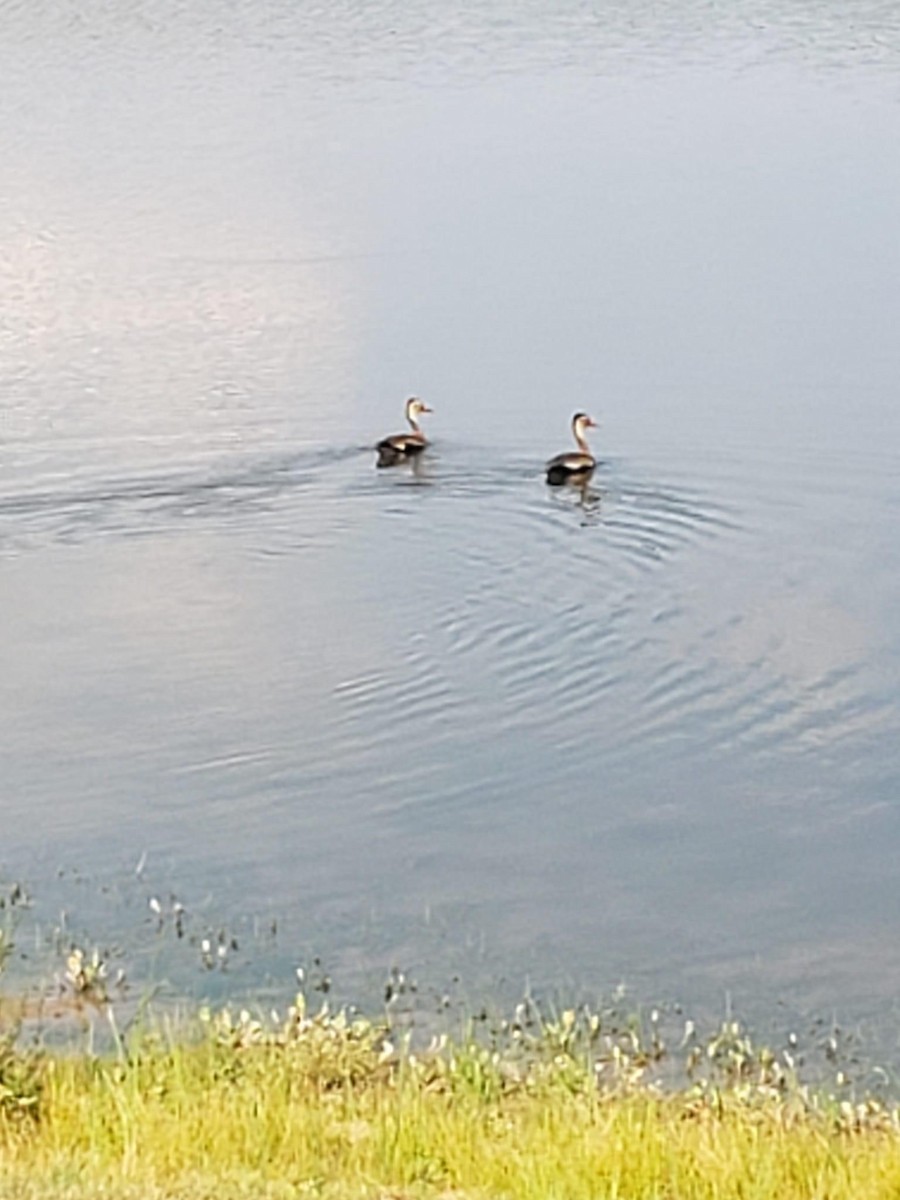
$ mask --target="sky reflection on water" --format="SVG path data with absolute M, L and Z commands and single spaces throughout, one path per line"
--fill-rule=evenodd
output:
M 104 9 L 13 5 L 1 57 L 4 127 L 12 131 L 3 190 L 0 310 L 3 799 L 0 868 L 95 927 L 118 916 L 65 896 L 55 868 L 125 878 L 140 857 L 210 921 L 277 917 L 283 935 L 263 956 L 276 977 L 305 946 L 325 947 L 350 978 L 398 956 L 437 973 L 468 961 L 472 978 L 553 978 L 677 993 L 887 1011 L 900 967 L 894 943 L 898 684 L 896 402 L 898 304 L 896 16 L 889 5 L 830 6 L 639 6 L 366 6 L 204 5 Z M 546 492 L 539 467 L 562 446 L 576 407 L 600 417 L 592 499 Z M 434 448 L 418 474 L 374 471 L 372 447 L 416 391 L 433 407 Z M 187 991 L 208 983 L 171 959 L 165 969 Z

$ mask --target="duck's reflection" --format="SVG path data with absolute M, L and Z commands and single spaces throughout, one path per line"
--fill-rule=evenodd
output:
M 548 491 L 557 502 L 582 510 L 581 525 L 586 526 L 598 523 L 602 516 L 602 508 L 603 492 L 596 486 L 592 486 L 592 472 L 572 479 L 564 483 L 548 487 Z

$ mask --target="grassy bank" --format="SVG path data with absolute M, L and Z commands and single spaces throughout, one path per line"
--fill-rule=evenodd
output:
M 790 1060 L 754 1048 L 737 1025 L 728 1024 L 707 1040 L 685 1046 L 684 1063 L 690 1074 L 681 1087 L 657 1089 L 652 1081 L 666 1053 L 657 1034 L 639 1025 L 608 1029 L 596 1014 L 565 1012 L 554 1022 L 518 1016 L 494 1029 L 412 1051 L 388 1026 L 321 1012 L 309 1017 L 300 997 L 286 1017 L 263 1025 L 249 1016 L 206 1015 L 191 1032 L 143 1034 L 105 1058 L 82 1053 L 47 1055 L 14 1049 L 8 1038 L 0 1060 L 0 1195 L 6 1200 L 96 1197 L 184 1198 L 277 1197 L 519 1197 L 537 1200 L 613 1197 L 855 1200 L 900 1196 L 900 1136 L 897 1114 L 890 1106 L 814 1093 L 797 1081 Z

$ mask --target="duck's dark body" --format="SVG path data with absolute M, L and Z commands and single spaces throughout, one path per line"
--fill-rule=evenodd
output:
M 593 471 L 596 464 L 594 459 L 591 455 L 578 452 L 570 452 L 558 455 L 548 462 L 546 466 L 546 476 L 548 484 L 559 485 L 571 481 L 585 480 Z
M 427 444 L 423 433 L 415 433 L 391 435 L 381 440 L 376 447 L 378 455 L 377 462 L 377 467 L 388 467 L 415 457 L 422 452 Z
M 575 482 L 586 481 L 594 470 L 596 462 L 590 452 L 585 439 L 585 430 L 595 426 L 595 422 L 586 413 L 576 413 L 572 420 L 572 432 L 578 447 L 577 451 L 561 453 L 548 461 L 545 468 L 547 484 L 560 485 L 570 481 Z

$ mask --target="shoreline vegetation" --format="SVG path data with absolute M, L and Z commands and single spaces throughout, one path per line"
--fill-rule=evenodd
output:
M 384 985 L 379 1016 L 335 1004 L 331 978 L 316 958 L 310 971 L 297 967 L 294 1002 L 278 1010 L 222 1004 L 173 1012 L 147 995 L 138 1001 L 108 952 L 83 949 L 56 930 L 51 941 L 65 961 L 52 990 L 8 990 L 0 999 L 0 1200 L 279 1200 L 296 1197 L 353 1200 L 873 1200 L 900 1196 L 900 1093 L 889 1074 L 865 1065 L 855 1035 L 818 1020 L 767 1048 L 731 1017 L 703 1032 L 676 1007 L 637 1009 L 621 990 L 595 1006 L 557 1007 L 530 995 L 506 1011 L 458 1010 L 445 995 L 432 1012 L 416 985 L 395 967 Z M 0 897 L 0 979 L 9 963 L 31 898 L 19 884 Z M 186 934 L 184 906 L 173 902 L 171 922 L 158 921 L 209 970 L 219 967 L 228 938 Z M 161 919 L 162 906 L 151 897 L 149 911 Z
M 0 1192 L 5 1200 L 79 1200 L 83 1197 L 189 1200 L 273 1197 L 473 1200 L 488 1197 L 579 1200 L 583 1198 L 875 1200 L 900 1195 L 900 1108 L 889 1100 L 857 1095 L 842 1070 L 835 1071 L 830 1087 L 802 1082 L 799 1051 L 758 1048 L 738 1022 L 729 1020 L 704 1038 L 687 1021 L 670 1049 L 659 1012 L 628 1015 L 620 1009 L 569 1009 L 548 1015 L 526 1000 L 506 1019 L 467 1022 L 455 1033 L 425 1034 L 411 1026 L 308 1003 L 302 991 L 285 1013 L 203 1009 L 185 1020 L 143 1018 L 122 1035 L 110 999 L 78 958 L 70 962 L 70 1005 L 90 1032 L 85 1042 L 49 1051 L 33 1033 L 34 1011 L 5 1002 L 0 1040 Z M 104 1052 L 93 1052 L 97 1029 L 109 1031 Z

